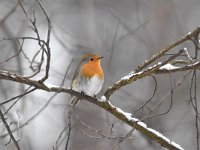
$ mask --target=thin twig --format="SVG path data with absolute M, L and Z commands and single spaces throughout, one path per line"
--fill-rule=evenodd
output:
M 110 139 L 117 139 L 118 140 L 124 138 L 123 136 L 118 137 L 112 136 L 108 136 L 103 133 L 102 130 L 96 129 L 92 127 L 86 123 L 81 120 L 76 114 L 75 116 L 76 118 L 81 124 L 82 125 L 88 129 L 96 134 L 101 135 L 99 136 L 94 136 L 90 135 L 83 131 L 82 132 L 79 128 L 78 130 L 85 135 L 92 138 L 99 139 L 105 138 Z
M 8 133 L 14 144 L 17 149 L 18 150 L 20 150 L 20 148 L 12 133 L 12 132 L 9 127 L 7 123 L 1 110 L 0 108 L 0 114 L 1 120 L 2 120 L 4 125 L 7 130 Z
M 71 120 L 72 114 L 72 110 L 68 111 L 68 127 L 67 125 L 68 129 L 67 140 L 65 146 L 65 150 L 67 150 L 69 146 L 69 142 L 71 133 L 72 125 Z
M 155 94 L 157 89 L 157 81 L 155 77 L 156 76 L 152 76 L 152 78 L 153 78 L 155 83 L 155 87 L 152 95 L 144 104 L 137 108 L 134 112 L 134 114 L 141 109 L 143 109 L 145 105 L 149 103 L 151 101 Z
M 118 144 L 122 143 L 123 141 L 124 143 L 124 139 L 125 140 L 132 135 L 132 134 L 134 130 L 135 129 L 131 129 L 123 138 L 119 139 L 117 143 L 115 144 L 111 150 L 114 150 Z
M 0 63 L 1 64 L 2 64 L 9 61 L 10 60 L 18 56 L 19 56 L 19 55 L 22 51 L 22 47 L 24 40 L 23 40 L 19 50 L 17 53 L 17 54 L 14 55 L 1 62 Z
M 171 87 L 170 98 L 170 104 L 167 110 L 163 112 L 149 116 L 142 119 L 140 120 L 142 121 L 152 118 L 158 116 L 166 115 L 168 112 L 169 114 L 169 112 L 171 109 L 173 105 L 173 99 L 174 87 L 172 87 L 172 81 L 169 83 L 171 83 Z M 170 80 L 171 78 L 171 73 L 170 75 Z
M 28 90 L 29 89 L 25 90 L 25 92 L 17 96 L 13 97 L 8 100 L 4 101 L 5 102 L 0 103 L 0 106 L 8 103 L 18 98 L 20 98 L 34 91 L 35 90 L 37 89 L 35 88 L 32 89 L 28 91 Z
M 55 147 L 53 147 L 53 150 L 58 150 L 59 141 L 61 140 L 62 136 L 65 132 L 66 131 L 66 127 L 64 127 L 64 128 L 60 133 L 56 141 Z
M 17 97 L 17 100 L 12 105 L 8 107 L 8 109 L 5 111 L 4 115 L 6 115 L 11 109 L 23 96 L 27 95 L 28 93 L 30 93 L 36 90 L 36 88 L 33 88 L 33 89 L 29 90 L 31 88 L 31 86 L 26 89 L 25 92 L 19 96 L 16 96 Z M 14 100 L 13 98 L 12 98 Z M 29 90 L 29 91 L 28 91 Z M 11 99 L 10 100 L 11 100 Z M 9 101 L 9 100 L 8 101 Z
M 166 100 L 167 100 L 167 98 L 171 93 L 171 89 L 170 91 L 166 93 L 158 103 L 151 109 L 150 113 L 151 113 L 157 108 Z M 177 81 L 174 87 L 174 91 L 175 89 L 175 88 L 182 85 L 183 81 L 185 81 L 186 78 L 191 74 L 191 70 L 190 70 L 185 74 L 187 75 L 185 75 Z
M 46 71 L 45 76 L 40 80 L 43 82 L 48 78 L 49 74 L 50 64 L 51 58 L 50 43 L 51 31 L 52 25 L 51 27 L 51 22 L 47 14 L 47 13 L 42 4 L 39 0 L 36 0 L 36 1 L 42 10 L 45 15 L 47 22 L 48 26 L 48 30 L 46 42 L 46 46 L 47 50 L 46 54 L 47 56 L 46 69 L 45 69 Z
M 191 81 L 190 94 L 190 101 L 194 109 L 195 113 L 195 120 L 196 136 L 197 150 L 199 150 L 200 148 L 199 138 L 200 138 L 199 128 L 199 124 L 200 120 L 198 109 L 197 94 L 197 69 L 194 69 L 193 74 Z M 193 59 L 197 60 L 198 56 L 198 50 L 200 49 L 199 46 L 199 37 L 198 39 L 199 33 L 197 33 L 192 40 L 195 46 L 195 58 Z M 194 89 L 194 95 L 192 98 L 192 86 Z M 194 102 L 193 104 L 193 100 L 194 98 Z

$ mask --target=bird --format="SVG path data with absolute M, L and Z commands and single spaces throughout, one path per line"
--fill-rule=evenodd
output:
M 104 81 L 104 74 L 103 70 L 101 66 L 101 60 L 103 57 L 96 54 L 89 53 L 84 55 L 83 55 L 82 59 L 79 63 L 75 71 L 73 76 L 71 85 L 71 89 L 85 94 L 91 96 L 96 97 L 97 94 L 101 91 Z M 71 101 L 71 105 L 73 105 L 75 106 L 79 100 L 78 98 L 74 96 Z

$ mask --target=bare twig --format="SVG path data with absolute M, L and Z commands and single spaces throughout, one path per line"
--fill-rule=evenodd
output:
M 110 136 L 104 134 L 102 130 L 96 129 L 92 127 L 86 123 L 81 120 L 76 114 L 75 116 L 76 118 L 81 124 L 82 125 L 88 129 L 89 130 L 95 133 L 96 134 L 100 135 L 98 136 L 94 136 L 90 135 L 83 131 L 82 132 L 79 128 L 78 130 L 85 135 L 92 138 L 99 139 L 105 138 L 107 139 L 111 139 L 114 140 L 112 139 L 116 140 L 117 139 L 118 140 L 124 138 L 123 136 L 116 136 L 116 137 L 112 135 Z
M 171 85 L 170 98 L 170 104 L 166 111 L 156 114 L 146 117 L 140 120 L 142 120 L 143 121 L 154 117 L 159 116 L 166 115 L 168 112 L 169 114 L 169 112 L 171 109 L 173 105 L 173 99 L 174 87 L 172 86 L 172 82 L 171 80 Z M 171 73 L 170 75 L 170 80 L 171 78 Z
M 55 147 L 53 147 L 53 150 L 58 150 L 59 141 L 61 140 L 62 136 L 66 131 L 66 127 L 64 127 L 64 128 L 60 133 L 56 141 Z
M 38 0 L 36 0 L 36 1 L 42 10 L 45 15 L 48 25 L 48 31 L 47 35 L 46 44 L 47 51 L 45 51 L 47 56 L 46 69 L 45 69 L 46 71 L 45 76 L 40 80 L 43 82 L 47 79 L 49 75 L 50 63 L 51 58 L 50 43 L 51 29 L 52 28 L 50 19 L 49 18 L 46 11 L 43 6 L 41 2 Z
M 20 150 L 20 148 L 12 133 L 12 132 L 9 127 L 7 123 L 1 110 L 0 108 L 0 114 L 1 120 L 2 120 L 4 125 L 7 130 L 8 133 L 14 144 L 17 149 L 18 150 Z
M 199 125 L 200 120 L 198 108 L 197 95 L 197 69 L 194 69 L 193 74 L 191 81 L 190 94 L 190 101 L 192 105 L 195 112 L 195 122 L 196 132 L 196 136 L 197 150 L 199 150 L 200 148 L 200 143 L 199 138 L 200 140 Z M 192 40 L 195 46 L 195 55 L 194 59 L 197 60 L 198 56 L 198 50 L 200 49 L 199 46 L 199 37 L 198 39 L 199 33 L 197 33 Z M 192 96 L 192 88 L 194 88 L 193 98 Z M 194 99 L 194 104 L 193 102 Z
M 36 90 L 36 88 L 34 88 L 30 90 L 28 90 L 32 87 L 30 85 L 30 87 L 26 89 L 24 93 L 19 96 L 15 96 L 17 97 L 17 100 L 5 111 L 4 115 L 8 113 L 10 110 L 21 98 L 29 93 L 30 93 Z M 8 100 L 10 103 L 11 99 L 14 100 L 12 97 L 10 100 Z
M 24 40 L 23 40 L 19 50 L 17 53 L 17 54 L 14 55 L 1 62 L 0 63 L 1 64 L 2 64 L 9 61 L 10 60 L 18 56 L 19 56 L 19 55 L 22 51 L 22 47 Z
M 18 3 L 2 18 L 4 19 L 1 19 L 0 24 L 0 26 L 13 14 L 19 5 L 19 3 Z
M 45 75 L 41 80 L 41 82 L 43 82 L 48 78 L 49 74 L 50 63 L 51 57 L 50 44 L 49 46 L 50 42 L 51 28 L 51 22 L 43 6 L 40 1 L 36 0 L 36 1 L 40 7 L 46 18 L 48 26 L 48 29 L 47 38 L 43 45 L 41 42 L 41 40 L 40 35 L 36 25 L 36 19 L 34 14 L 34 19 L 32 20 L 27 13 L 20 0 L 18 0 L 19 3 L 24 13 L 29 20 L 32 25 L 32 28 L 34 32 L 35 32 L 37 37 L 38 43 L 43 51 L 41 58 L 41 60 L 45 59 L 44 58 L 44 51 L 46 54 L 46 60 L 47 58 L 46 64 Z M 39 67 L 40 68 L 43 62 L 44 61 L 41 61 L 41 65 L 40 63 Z M 40 72 L 40 69 L 39 70 Z
M 170 94 L 171 96 L 171 89 L 170 91 L 166 93 L 160 101 L 151 109 L 150 114 L 152 112 L 162 104 L 166 99 Z M 181 86 L 183 82 L 183 80 L 184 82 L 186 78 L 191 74 L 191 70 L 190 70 L 188 71 L 187 71 L 186 75 L 185 75 L 177 81 L 175 85 L 174 84 L 174 89 L 175 91 L 176 87 Z
M 114 150 L 115 149 L 117 145 L 123 142 L 125 141 L 123 140 L 125 140 L 132 135 L 132 134 L 134 130 L 135 129 L 131 129 L 124 137 L 118 140 L 116 144 L 114 144 L 111 150 Z
M 113 37 L 111 45 L 110 55 L 108 65 L 109 65 L 108 68 L 112 67 L 111 66 L 111 65 L 113 58 L 114 51 L 115 47 L 115 43 L 117 38 L 118 32 L 120 26 L 120 22 L 119 20 L 116 24 L 116 27 L 115 28 Z
M 151 101 L 155 94 L 157 89 L 157 81 L 155 77 L 153 75 L 152 78 L 153 78 L 155 83 L 155 87 L 152 95 L 144 104 L 137 108 L 134 112 L 134 114 L 141 109 L 143 109 L 145 105 L 149 103 Z
M 35 89 L 36 91 L 36 88 L 32 88 L 34 89 L 28 90 L 28 89 L 23 93 L 17 96 L 13 97 L 8 100 L 4 101 L 5 102 L 0 103 L 0 106 L 8 103 L 18 98 L 20 98 L 34 91 Z
M 131 129 L 131 131 L 127 134 L 124 136 L 112 136 L 114 135 L 109 136 L 105 135 L 102 131 L 103 130 L 96 129 L 92 127 L 84 122 L 76 115 L 75 116 L 76 118 L 81 124 L 82 125 L 91 131 L 92 131 L 99 135 L 100 136 L 95 136 L 89 135 L 89 134 L 85 132 L 80 130 L 81 129 L 78 129 L 81 133 L 88 137 L 96 139 L 100 139 L 104 138 L 114 140 L 118 140 L 118 142 L 121 142 L 128 137 L 131 136 L 131 135 L 134 130 L 135 129 Z
M 67 150 L 69 146 L 69 142 L 71 133 L 72 126 L 71 119 L 73 110 L 69 110 L 68 115 L 68 127 L 67 125 L 68 129 L 67 140 L 65 146 L 65 150 Z

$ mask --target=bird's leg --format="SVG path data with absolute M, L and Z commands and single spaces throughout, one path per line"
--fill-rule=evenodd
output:
M 83 97 L 85 94 L 82 90 L 81 92 L 81 99 L 83 99 Z
M 93 98 L 97 99 L 96 93 L 95 95 L 94 93 Z M 95 106 L 95 103 L 93 103 L 94 105 L 92 106 Z
M 93 96 L 96 100 L 97 97 L 95 93 Z

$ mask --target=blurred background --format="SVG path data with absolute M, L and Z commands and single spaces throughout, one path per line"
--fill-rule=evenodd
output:
M 80 59 L 82 54 L 89 52 L 97 53 L 103 56 L 102 64 L 105 74 L 105 82 L 102 90 L 97 97 L 100 97 L 106 90 L 111 85 L 133 70 L 148 58 L 160 51 L 166 45 L 180 38 L 200 25 L 200 0 L 194 0 L 94 0 L 41 0 L 42 3 L 52 23 L 52 28 L 50 44 L 51 52 L 50 74 L 48 80 L 44 82 L 54 86 L 70 87 L 73 72 Z M 14 101 L 0 106 L 2 111 L 7 112 L 6 117 L 11 129 L 15 129 L 21 126 L 21 129 L 13 132 L 22 150 L 47 150 L 55 148 L 56 142 L 60 134 L 67 124 L 67 115 L 70 98 L 70 94 L 57 94 L 44 92 L 39 89 L 23 97 L 9 110 Z M 180 73 L 156 75 L 157 85 L 157 89 L 155 95 L 149 104 L 135 114 L 136 118 L 141 119 L 153 114 L 164 112 L 169 108 L 170 102 L 170 93 L 172 88 L 174 88 L 173 101 L 172 109 L 165 115 L 154 117 L 143 121 L 150 127 L 157 130 L 186 149 L 196 149 L 196 138 L 195 117 L 193 107 L 188 103 L 191 78 L 191 74 L 181 82 L 180 86 L 176 86 L 176 82 L 182 79 L 186 73 L 184 72 L 178 72 Z M 93 138 L 102 136 L 92 131 L 79 122 L 82 121 L 89 126 L 102 131 L 103 135 L 118 137 L 126 136 L 129 132 L 131 128 L 108 113 L 100 108 L 86 101 L 81 101 L 76 108 L 73 116 L 72 129 L 69 146 L 69 150 L 113 150 L 128 149 L 141 150 L 158 150 L 163 149 L 160 145 L 136 131 L 133 131 L 132 136 L 120 141 L 119 139 L 99 138 Z M 15 37 L 37 37 L 31 28 L 31 24 L 22 10 L 17 0 L 0 0 L 0 39 L 8 38 L 13 40 L 0 40 L 0 63 L 0 69 L 26 76 L 31 76 L 34 72 L 34 67 L 40 60 L 41 55 L 40 48 L 37 41 L 31 40 L 14 40 Z M 154 91 L 155 83 L 152 77 L 147 77 L 127 86 L 114 93 L 110 100 L 112 104 L 127 112 L 133 113 L 136 109 L 151 97 Z M 32 19 L 36 18 L 36 24 L 39 33 L 42 39 L 46 40 L 47 34 L 47 23 L 44 15 L 35 0 L 23 0 L 22 3 L 27 13 Z M 28 87 L 28 86 L 8 81 L 0 81 L 0 103 L 23 93 Z M 7 132 L 0 121 L 0 149 L 5 150 L 14 149 L 14 144 L 9 144 L 10 137 L 5 135 Z M 183 47 L 187 47 L 191 56 L 194 56 L 194 48 L 190 42 L 186 42 L 175 49 L 172 53 Z M 59 141 L 58 145 L 60 150 L 65 148 L 67 131 Z M 45 65 L 43 65 L 41 71 L 32 78 L 38 80 L 45 75 Z M 34 62 L 32 70 L 30 67 L 30 62 Z M 21 49 L 24 50 L 18 55 Z M 11 59 L 7 59 L 17 55 Z

